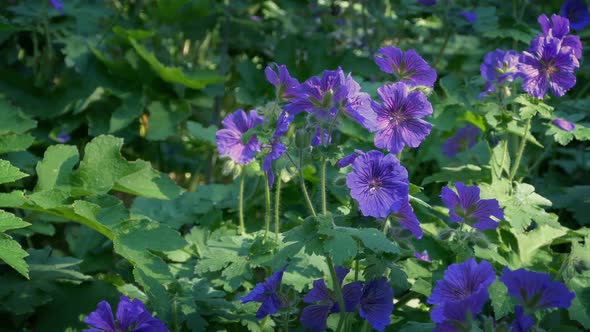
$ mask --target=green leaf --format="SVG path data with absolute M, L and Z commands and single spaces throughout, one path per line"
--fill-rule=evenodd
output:
M 178 232 L 160 223 L 144 219 L 140 220 L 130 220 L 118 226 L 115 230 L 115 235 L 119 243 L 130 249 L 138 251 L 142 251 L 147 249 L 161 252 L 170 251 L 182 248 L 187 244 Z
M 553 111 L 553 107 L 545 104 L 541 101 L 527 94 L 521 94 L 514 99 L 515 103 L 522 105 L 519 111 L 520 117 L 524 120 L 532 117 L 538 113 L 547 118 L 551 116 L 551 112 Z
M 0 232 L 4 232 L 8 230 L 22 228 L 31 225 L 30 223 L 24 221 L 13 214 L 2 210 L 0 210 Z
M 337 227 L 334 232 L 343 232 L 347 233 L 361 241 L 365 248 L 367 248 L 376 253 L 388 253 L 395 254 L 400 252 L 400 250 L 396 243 L 391 241 L 380 231 L 374 228 L 365 228 L 359 229 L 343 227 Z
M 12 165 L 8 161 L 0 159 L 0 184 L 13 182 L 20 179 L 29 176 L 22 172 L 17 168 Z
M 17 108 L 12 105 L 5 99 L 0 97 L 0 135 L 5 135 L 11 133 L 22 134 L 36 127 L 37 122 L 31 119 L 25 115 Z
M 191 115 L 190 114 L 187 104 L 175 104 L 173 103 L 166 107 L 160 102 L 153 102 L 147 107 L 150 114 L 149 120 L 149 124 L 146 137 L 150 140 L 164 140 L 171 136 L 177 135 L 179 131 L 179 124 Z
M 49 147 L 45 152 L 43 160 L 38 163 L 36 169 L 38 177 L 38 181 L 36 186 L 35 191 L 44 191 L 56 188 L 69 188 L 70 184 L 70 179 L 72 175 L 73 169 L 80 159 L 76 147 L 67 145 L 55 145 Z
M 11 152 L 15 152 L 22 151 L 26 150 L 29 146 L 31 146 L 34 141 L 34 137 L 29 133 L 23 134 L 16 134 L 10 133 L 12 134 L 0 135 L 0 154 Z
M 529 266 L 534 263 L 534 259 L 540 249 L 551 244 L 554 240 L 563 236 L 567 233 L 565 229 L 561 227 L 560 228 L 556 228 L 546 225 L 540 225 L 533 230 L 526 233 L 518 233 L 514 234 L 518 242 L 519 254 L 520 260 L 524 266 Z
M 492 148 L 491 164 L 492 176 L 496 179 L 501 179 L 504 173 L 508 175 L 510 171 L 511 160 L 509 150 L 506 144 L 509 143 L 506 141 L 500 141 L 496 146 Z
M 522 138 L 524 135 L 524 127 L 519 126 L 516 121 L 512 121 L 508 124 L 507 130 L 511 133 L 516 135 Z M 527 141 L 543 149 L 543 145 L 539 142 L 536 139 L 530 130 L 529 130 L 526 137 Z
M 153 53 L 148 52 L 145 48 L 132 38 L 129 38 L 130 43 L 136 51 L 164 81 L 183 85 L 193 89 L 201 89 L 208 85 L 218 83 L 224 82 L 225 78 L 212 71 L 204 71 L 188 73 L 184 73 L 180 68 L 164 66 Z
M 216 125 L 212 125 L 206 128 L 200 123 L 193 121 L 187 121 L 187 128 L 191 136 L 201 141 L 208 143 L 213 146 L 216 146 L 216 133 L 218 129 Z
M 457 182 L 459 181 L 464 182 L 475 181 L 480 182 L 476 180 L 486 181 L 488 177 L 489 171 L 484 172 L 480 166 L 469 164 L 464 166 L 452 167 L 444 167 L 438 172 L 432 175 L 428 176 L 423 180 L 422 185 L 425 185 L 434 182 L 438 183 L 441 182 L 445 183 L 450 182 Z
M 29 254 L 24 250 L 23 250 L 19 243 L 15 241 L 9 236 L 2 233 L 0 236 L 0 259 L 9 265 L 17 271 L 28 279 L 29 277 L 29 269 L 27 264 L 24 259 Z
M 335 232 L 337 233 L 333 233 L 331 237 L 324 241 L 324 244 L 323 244 L 325 252 L 331 256 L 333 260 L 336 265 L 342 265 L 355 256 L 357 252 L 357 243 L 350 235 L 343 233 Z
M 500 319 L 513 311 L 513 305 L 511 300 L 508 295 L 506 286 L 500 281 L 495 281 L 489 288 L 489 292 L 496 319 Z

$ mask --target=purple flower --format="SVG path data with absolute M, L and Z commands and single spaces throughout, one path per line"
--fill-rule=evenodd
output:
M 276 271 L 262 283 L 258 283 L 250 293 L 244 297 L 239 298 L 243 303 L 254 302 L 258 302 L 262 303 L 256 314 L 256 319 L 261 319 L 268 315 L 274 315 L 278 310 L 286 305 L 279 296 L 278 292 L 286 266 L 283 269 Z
M 238 109 L 237 111 L 225 117 L 222 122 L 224 129 L 217 130 L 216 137 L 217 145 L 219 154 L 223 156 L 229 156 L 235 162 L 241 164 L 246 164 L 253 160 L 257 152 L 261 151 L 261 145 L 256 136 L 252 134 L 247 143 L 243 142 L 243 135 L 264 121 L 263 117 L 258 115 L 255 110 L 251 110 L 247 115 L 242 109 Z
M 561 16 L 567 17 L 571 23 L 571 27 L 576 30 L 581 30 L 585 28 L 590 22 L 590 12 L 587 6 L 583 0 L 569 0 L 564 2 L 561 8 Z
M 477 19 L 477 14 L 474 12 L 464 11 L 460 14 L 471 24 L 474 25 Z
M 416 252 L 414 253 L 414 257 L 423 261 L 430 262 L 431 262 L 431 260 L 427 251 L 425 249 L 422 253 Z
M 296 90 L 299 85 L 299 81 L 295 78 L 291 77 L 286 66 L 284 65 L 274 65 L 277 69 L 278 73 L 273 70 L 271 66 L 267 66 L 265 69 L 265 74 L 268 82 L 275 86 L 278 96 L 282 97 L 287 100 L 290 100 L 294 95 Z
M 302 299 L 306 303 L 314 303 L 304 308 L 301 314 L 300 321 L 303 326 L 314 332 L 325 331 L 328 317 L 331 313 L 341 312 L 336 296 L 334 292 L 328 289 L 323 279 L 318 279 L 313 282 L 313 289 Z M 344 299 L 346 312 L 355 312 L 358 304 L 360 300 L 363 288 L 362 283 L 357 281 L 349 283 L 342 288 L 343 297 Z M 350 270 L 346 268 L 337 266 L 335 270 L 340 286 Z
M 340 111 L 346 114 L 365 127 L 370 129 L 373 125 L 374 119 L 374 114 L 371 108 L 370 99 L 369 95 L 360 91 L 360 85 L 354 80 L 350 74 L 346 76 L 340 67 L 336 70 L 332 71 L 325 70 L 321 77 L 313 77 L 307 80 L 298 87 L 294 93 L 295 97 L 285 106 L 284 111 L 290 114 L 295 115 L 305 111 L 316 115 L 323 120 L 332 120 Z
M 461 182 L 457 182 L 455 185 L 457 192 L 456 193 L 448 187 L 443 187 L 440 197 L 444 203 L 449 209 L 450 218 L 452 222 L 464 222 L 482 231 L 496 228 L 499 224 L 490 217 L 492 216 L 500 220 L 504 218 L 502 209 L 496 199 L 480 199 L 480 189 L 476 186 L 466 186 Z
M 524 314 L 524 309 L 520 306 L 516 306 L 515 309 L 515 317 L 511 325 L 512 331 L 513 332 L 527 332 L 533 326 L 535 322 L 533 318 L 529 316 Z
M 431 6 L 435 5 L 437 1 L 435 0 L 417 0 L 418 3 L 424 6 Z
M 548 88 L 555 96 L 562 96 L 576 84 L 576 78 L 573 72 L 579 68 L 579 63 L 571 47 L 562 47 L 562 40 L 549 36 L 540 36 L 532 41 L 528 52 L 525 51 L 520 57 L 518 67 L 524 78 L 523 89 L 536 98 L 541 99 L 546 95 Z
M 61 13 L 63 13 L 63 4 L 61 0 L 49 0 L 50 4 L 57 10 Z
M 374 142 L 377 147 L 382 148 L 386 148 L 392 153 L 398 153 L 402 151 L 405 145 L 414 148 L 418 147 L 421 143 L 430 133 L 432 126 L 431 124 L 421 119 L 432 114 L 432 106 L 428 101 L 425 95 L 419 91 L 409 91 L 408 86 L 403 83 L 399 82 L 397 83 L 381 86 L 378 90 L 378 94 L 382 102 L 379 104 L 373 101 L 373 108 L 376 114 L 376 121 Z
M 381 71 L 395 75 L 401 81 L 411 86 L 424 86 L 432 88 L 437 78 L 436 72 L 414 49 L 404 52 L 398 48 L 391 46 L 379 48 L 375 61 Z
M 421 239 L 423 235 L 423 231 L 420 225 L 420 223 L 413 211 L 412 207 L 408 201 L 404 202 L 401 207 L 401 208 L 392 214 L 393 219 L 397 220 L 401 225 L 412 233 L 417 239 Z
M 380 278 L 372 281 L 364 286 L 362 290 L 362 295 L 360 299 L 359 309 L 359 313 L 362 318 L 369 322 L 374 330 L 383 331 L 387 325 L 391 324 L 390 316 L 394 307 L 393 300 L 394 294 L 385 277 Z
M 318 126 L 311 140 L 311 146 L 328 145 L 331 143 L 331 138 L 329 134 L 328 129 L 322 129 Z
M 572 131 L 576 128 L 575 124 L 566 120 L 559 118 L 553 119 L 551 123 L 557 127 L 567 132 L 571 132 Z
M 280 141 L 276 140 L 270 145 L 270 150 L 263 161 L 262 170 L 266 172 L 269 182 L 269 187 L 272 188 L 274 184 L 274 178 L 275 180 L 274 174 L 272 168 L 272 162 L 275 160 L 280 158 L 286 151 L 286 148 Z
M 138 332 L 142 331 L 165 332 L 169 331 L 162 321 L 152 316 L 139 299 L 131 300 L 125 296 L 121 296 L 116 313 L 116 320 L 115 322 L 110 304 L 105 301 L 101 301 L 97 306 L 96 310 L 88 315 L 84 322 L 93 328 L 85 330 L 83 332 Z
M 500 279 L 506 286 L 510 295 L 514 297 L 528 309 L 568 308 L 575 296 L 575 293 L 571 292 L 563 283 L 551 281 L 549 274 L 520 269 L 513 271 L 505 267 L 503 270 L 503 274 Z
M 351 196 L 356 200 L 363 215 L 378 218 L 386 218 L 391 212 L 398 211 L 408 199 L 409 191 L 408 173 L 393 154 L 383 155 L 380 151 L 373 150 L 357 156 L 352 164 L 352 172 L 347 175 L 346 182 L 351 191 Z
M 459 264 L 451 264 L 444 273 L 444 278 L 436 283 L 431 295 L 426 302 L 437 305 L 431 313 L 431 319 L 437 323 L 442 323 L 446 321 L 453 321 L 462 322 L 466 320 L 468 316 L 468 310 L 472 316 L 477 315 L 483 308 L 489 297 L 487 288 L 496 280 L 496 275 L 490 263 L 484 260 L 478 264 L 473 257 L 468 260 Z
M 562 48 L 570 48 L 572 52 L 573 52 L 577 59 L 580 59 L 582 54 L 582 45 L 579 37 L 577 36 L 569 35 L 570 29 L 570 24 L 568 19 L 557 15 L 553 14 L 550 21 L 548 17 L 544 14 L 538 17 L 538 23 L 540 24 L 544 34 L 539 36 L 549 36 L 563 40 L 562 41 Z
M 471 148 L 475 145 L 476 139 L 480 132 L 479 128 L 470 124 L 456 131 L 455 135 L 447 139 L 445 143 L 442 148 L 444 155 L 450 158 L 454 156 L 461 151 L 464 151 Z
M 60 143 L 66 143 L 70 141 L 71 140 L 71 136 L 67 133 L 63 132 L 56 137 L 56 141 Z
M 497 49 L 489 53 L 484 57 L 484 62 L 481 64 L 480 69 L 481 75 L 488 81 L 500 81 L 498 82 L 506 81 L 511 82 L 518 73 L 517 71 L 517 67 L 519 55 L 516 51 L 512 50 L 505 51 L 500 49 Z

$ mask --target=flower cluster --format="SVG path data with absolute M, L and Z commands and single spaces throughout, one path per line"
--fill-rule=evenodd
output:
M 389 285 L 386 278 L 383 277 L 364 284 L 359 281 L 350 282 L 342 287 L 342 293 L 346 312 L 356 312 L 358 308 L 360 317 L 369 322 L 373 328 L 379 331 L 383 331 L 386 326 L 390 324 L 390 315 L 393 310 L 393 291 Z M 314 281 L 312 290 L 304 297 L 304 303 L 312 303 L 303 309 L 300 320 L 302 325 L 314 332 L 318 332 L 325 331 L 328 317 L 332 313 L 337 313 L 341 311 L 335 292 L 328 289 L 323 279 L 319 279 Z M 337 278 L 340 285 L 342 285 L 344 279 L 349 272 L 349 269 L 342 267 L 335 267 Z
M 478 263 L 472 258 L 462 263 L 450 265 L 445 272 L 442 280 L 438 280 L 427 302 L 436 306 L 431 313 L 432 320 L 437 323 L 435 331 L 464 331 L 471 329 L 471 323 L 482 311 L 485 304 L 489 299 L 488 287 L 496 280 L 496 275 L 490 263 L 484 260 Z M 534 319 L 525 313 L 550 308 L 568 308 L 576 294 L 569 291 L 565 285 L 559 282 L 551 281 L 548 274 L 529 271 L 522 269 L 512 271 L 505 267 L 500 281 L 506 285 L 509 295 L 515 298 L 518 302 L 514 310 L 515 316 L 511 326 L 513 331 L 527 331 L 534 323 Z
M 83 331 L 87 332 L 138 332 L 142 331 L 161 332 L 167 332 L 169 331 L 162 321 L 152 316 L 139 299 L 131 300 L 125 296 L 121 296 L 116 312 L 116 321 L 110 305 L 107 301 L 101 301 L 97 306 L 96 310 L 88 315 L 84 322 L 93 327 Z

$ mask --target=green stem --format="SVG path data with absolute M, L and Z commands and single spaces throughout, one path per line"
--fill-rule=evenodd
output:
M 279 241 L 280 223 L 280 214 L 279 216 L 280 209 L 280 201 L 281 187 L 281 183 L 282 183 L 280 175 L 277 178 L 276 184 L 275 195 L 275 207 L 274 211 L 275 221 L 275 241 L 278 246 Z
M 401 296 L 397 302 L 395 302 L 395 308 L 398 310 L 404 305 L 411 300 L 415 298 L 416 298 L 416 294 L 414 292 L 408 291 L 408 292 Z
M 240 236 L 246 233 L 244 219 L 244 195 L 245 175 L 243 171 L 240 177 L 239 196 L 239 203 L 238 207 L 239 213 L 239 226 L 238 230 Z
M 361 332 L 366 332 L 371 331 L 371 328 L 368 321 L 366 320 L 365 319 L 361 328 Z
M 300 184 L 303 195 L 309 209 L 311 213 L 314 217 L 317 216 L 316 212 L 312 203 L 306 187 L 304 178 L 302 168 L 301 166 L 303 157 L 303 153 L 302 149 L 300 149 L 299 158 L 299 168 L 298 166 Z
M 532 118 L 528 118 L 526 122 L 524 131 L 523 135 L 515 162 L 510 173 L 509 181 L 512 182 L 517 171 L 523 154 L 525 149 L 527 139 L 527 135 L 531 125 L 531 122 Z
M 345 320 L 346 310 L 345 304 L 341 288 L 335 270 L 332 260 L 330 256 L 326 256 L 326 260 L 329 268 L 332 279 L 333 288 L 336 294 L 338 303 L 340 308 L 340 317 L 338 325 L 336 332 L 341 331 L 341 329 Z
M 327 207 L 326 186 L 326 166 L 327 162 L 325 156 L 322 156 L 321 165 L 321 192 L 322 210 L 322 214 L 327 214 Z
M 354 281 L 358 281 L 359 273 L 359 259 L 357 258 L 355 258 L 355 268 Z
M 269 178 L 265 177 L 265 200 L 266 204 L 265 221 L 265 226 L 264 241 L 265 243 L 268 238 L 268 234 L 270 230 L 270 224 L 272 211 L 271 210 L 271 197 L 269 184 L 268 179 Z
M 438 63 L 441 59 L 443 55 L 448 43 L 451 36 L 451 34 L 450 30 L 449 30 L 446 35 L 442 45 L 441 44 L 441 48 L 440 48 L 437 56 L 432 65 L 432 67 L 436 67 Z
M 502 175 L 504 168 L 504 164 L 506 157 L 508 153 L 508 138 L 506 134 L 506 136 L 503 148 L 502 157 L 500 165 L 500 174 L 497 176 L 501 179 Z

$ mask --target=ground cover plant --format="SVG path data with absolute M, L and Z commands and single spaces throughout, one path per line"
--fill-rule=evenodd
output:
M 590 194 L 589 109 L 590 72 L 585 60 L 590 33 L 590 12 L 585 1 L 546 2 L 542 1 L 379 0 L 369 1 L 101 1 L 4 1 L 0 7 L 0 298 L 1 331 L 584 331 L 590 329 Z

